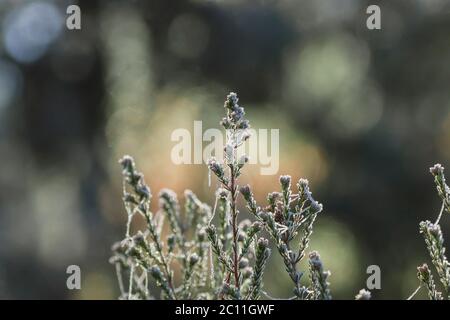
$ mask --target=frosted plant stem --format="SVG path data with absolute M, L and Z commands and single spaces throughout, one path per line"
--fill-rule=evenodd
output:
M 130 236 L 130 228 L 132 219 L 132 215 L 130 214 L 128 214 L 128 218 L 126 228 L 126 238 L 129 238 Z
M 148 298 L 149 295 L 148 282 L 148 273 L 149 272 L 145 271 L 145 277 L 144 281 L 145 285 L 145 294 Z
M 209 246 L 209 250 L 210 268 L 210 278 L 211 284 L 212 286 L 215 282 L 214 277 L 215 276 L 214 271 L 213 258 L 212 254 L 212 250 L 211 246 Z M 218 197 L 216 194 L 215 201 L 213 211 L 210 219 L 208 223 L 210 226 L 211 224 L 213 219 L 214 219 L 216 211 L 217 205 Z M 209 174 L 211 171 L 212 170 L 209 170 Z
M 209 251 L 210 269 L 210 279 L 211 285 L 212 287 L 214 283 L 215 285 L 215 280 L 214 267 L 213 260 L 212 249 L 210 245 L 209 247 Z
M 211 187 L 211 171 L 208 167 L 208 187 Z
M 119 287 L 121 294 L 121 296 L 125 294 L 124 286 L 123 283 L 122 272 L 120 263 L 116 263 L 115 265 L 116 269 L 116 273 L 118 281 Z
M 134 272 L 134 268 L 135 268 L 133 264 L 131 267 L 130 274 L 129 285 L 128 296 L 128 300 L 130 300 L 131 299 L 133 283 Z
M 231 174 L 230 192 L 231 202 L 232 225 L 233 235 L 233 270 L 236 289 L 239 290 L 240 286 L 239 280 L 238 257 L 238 231 L 237 220 L 236 197 L 236 190 L 235 179 L 234 166 L 230 166 Z
M 133 214 L 128 204 L 126 202 L 125 204 L 125 208 L 127 212 L 127 220 L 126 229 L 125 238 L 129 238 L 130 236 L 130 228 L 133 215 Z M 122 182 L 123 195 L 127 194 L 126 193 L 126 188 L 125 181 Z
M 213 212 L 209 221 L 209 224 L 211 224 L 213 219 L 215 216 L 217 205 L 218 197 L 216 194 L 214 208 L 213 207 Z
M 408 300 L 412 300 L 410 299 L 414 298 L 414 296 L 418 293 L 422 286 L 420 286 L 406 299 Z
M 436 221 L 434 224 L 437 225 L 439 223 L 443 213 L 445 206 L 445 201 L 442 201 L 442 204 L 440 212 Z

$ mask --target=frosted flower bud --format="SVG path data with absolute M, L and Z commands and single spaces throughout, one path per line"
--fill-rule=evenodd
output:
M 305 188 L 309 187 L 309 181 L 307 179 L 301 178 L 300 180 L 299 178 L 298 184 L 299 188 L 305 189 Z
M 281 186 L 283 190 L 287 190 L 290 186 L 291 182 L 291 176 L 287 175 L 281 175 L 279 179 Z
M 176 203 L 177 201 L 177 194 L 173 191 L 169 189 L 162 189 L 159 194 L 159 197 L 170 203 Z
M 248 259 L 244 257 L 245 258 L 242 258 L 239 262 L 239 269 L 243 269 L 247 267 L 248 267 L 249 263 Z
M 439 225 L 435 224 L 429 224 L 428 229 L 428 230 L 432 236 L 433 235 L 436 238 L 440 237 L 442 233 Z
M 259 238 L 257 244 L 258 247 L 263 248 L 267 248 L 269 244 L 267 239 L 261 238 Z
M 195 253 L 193 253 L 193 254 L 189 256 L 188 262 L 190 267 L 192 268 L 199 260 L 199 256 Z
M 444 168 L 440 163 L 436 164 L 432 167 L 430 169 L 430 173 L 434 176 L 442 174 L 444 170 Z
M 226 99 L 225 106 L 226 108 L 233 109 L 238 102 L 238 97 L 236 93 L 232 92 L 230 92 L 229 96 L 228 94 Z
M 247 185 L 240 187 L 240 192 L 246 201 L 250 201 L 248 200 L 250 199 L 252 195 L 251 190 L 249 185 L 247 183 Z
M 319 253 L 317 251 L 313 251 L 309 253 L 309 258 L 311 265 L 313 268 L 318 270 L 322 268 L 322 262 L 321 262 Z
M 314 200 L 311 203 L 310 207 L 313 212 L 316 213 L 321 212 L 323 209 L 323 205 L 318 202 Z
M 129 170 L 133 168 L 134 168 L 134 160 L 131 156 L 127 155 L 124 155 L 119 161 L 119 162 L 122 166 L 124 170 Z
M 371 295 L 370 291 L 369 291 L 365 289 L 361 289 L 357 295 L 355 297 L 356 300 L 369 300 L 371 299 Z
M 223 178 L 224 174 L 224 170 L 221 164 L 218 163 L 214 157 L 208 160 L 208 167 L 217 177 L 222 178 Z
M 418 267 L 417 266 L 418 273 L 422 276 L 427 276 L 431 273 L 430 272 L 429 268 L 427 264 L 424 264 L 422 265 Z

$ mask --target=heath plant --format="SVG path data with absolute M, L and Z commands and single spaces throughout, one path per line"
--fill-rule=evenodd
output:
M 434 300 L 446 300 L 450 299 L 450 265 L 445 254 L 446 250 L 444 243 L 443 233 L 439 224 L 444 212 L 450 215 L 450 189 L 446 183 L 444 172 L 444 167 L 440 164 L 435 164 L 430 170 L 435 182 L 437 192 L 442 202 L 441 210 L 435 222 L 425 221 L 420 222 L 419 227 L 420 232 L 424 238 L 427 250 L 429 254 L 437 276 L 438 280 L 435 282 L 432 272 L 426 263 L 420 265 L 417 269 L 417 275 L 420 285 L 412 295 L 407 299 L 412 299 L 421 288 L 426 288 L 429 299 Z
M 119 160 L 123 170 L 123 201 L 127 215 L 125 238 L 112 246 L 113 254 L 110 262 L 115 265 L 122 299 L 240 299 L 253 300 L 272 297 L 265 291 L 264 272 L 273 249 L 281 256 L 285 270 L 292 283 L 293 299 L 326 300 L 331 299 L 329 280 L 330 272 L 325 269 L 318 253 L 314 251 L 307 253 L 314 222 L 323 209 L 322 205 L 313 198 L 308 180 L 300 179 L 294 186 L 290 176 L 282 175 L 279 179 L 279 190 L 267 194 L 267 204 L 259 206 L 249 185 L 239 186 L 239 180 L 249 159 L 246 154 L 239 154 L 239 148 L 250 138 L 249 123 L 235 93 L 230 93 L 225 100 L 226 115 L 220 123 L 226 132 L 226 142 L 222 159 L 211 158 L 208 162 L 208 171 L 216 177 L 219 186 L 215 193 L 215 201 L 212 207 L 204 203 L 190 190 L 185 191 L 183 211 L 174 191 L 164 189 L 158 194 L 159 209 L 154 215 L 150 209 L 152 194 L 141 173 L 137 170 L 134 160 L 128 155 Z M 132 235 L 129 230 L 135 215 L 140 215 L 146 220 L 146 228 Z M 241 198 L 254 221 L 240 219 L 238 203 Z M 305 272 L 299 269 L 298 264 L 307 257 L 309 264 L 309 280 L 301 281 Z M 370 293 L 362 289 L 355 299 L 369 299 Z M 436 248 L 436 263 L 441 266 L 440 249 Z M 168 224 L 169 232 L 163 232 L 163 224 Z M 150 292 L 150 288 L 156 287 L 152 283 L 161 289 Z

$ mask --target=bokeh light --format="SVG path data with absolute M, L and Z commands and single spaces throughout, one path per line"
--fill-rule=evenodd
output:
M 62 30 L 64 21 L 61 12 L 51 2 L 31 2 L 10 12 L 5 19 L 3 23 L 4 33 L 4 42 L 6 51 L 17 61 L 25 63 L 33 62 L 43 56 L 51 43 L 55 40 Z

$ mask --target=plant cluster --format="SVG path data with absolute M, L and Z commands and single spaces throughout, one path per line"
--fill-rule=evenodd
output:
M 159 194 L 159 209 L 154 215 L 150 209 L 152 194 L 141 173 L 137 169 L 133 158 L 125 156 L 119 161 L 123 170 L 123 201 L 127 215 L 125 238 L 112 246 L 113 255 L 109 261 L 115 266 L 122 299 L 152 299 L 156 297 L 150 291 L 152 281 L 160 290 L 159 297 L 163 299 L 239 299 L 256 300 L 262 297 L 273 298 L 265 291 L 263 275 L 273 247 L 281 257 L 285 270 L 292 282 L 294 295 L 288 299 L 311 300 L 331 300 L 329 281 L 330 272 L 325 270 L 316 250 L 308 253 L 309 284 L 305 285 L 301 283 L 304 273 L 298 267 L 299 262 L 306 257 L 315 219 L 323 210 L 322 205 L 313 198 L 308 180 L 300 179 L 293 189 L 291 176 L 283 175 L 279 178 L 280 190 L 267 194 L 267 204 L 259 206 L 249 185 L 239 186 L 239 178 L 249 159 L 245 154 L 239 155 L 239 148 L 250 138 L 249 123 L 235 93 L 229 93 L 225 102 L 226 115 L 220 123 L 226 131 L 226 142 L 223 159 L 209 158 L 207 169 L 217 177 L 219 186 L 215 194 L 215 202 L 213 208 L 202 202 L 190 189 L 184 192 L 184 211 L 173 190 L 163 189 Z M 425 262 L 416 269 L 420 285 L 408 299 L 412 299 L 421 288 L 426 288 L 429 299 L 436 300 L 450 299 L 450 264 L 445 254 L 444 239 L 439 222 L 444 212 L 450 213 L 450 189 L 446 183 L 443 165 L 437 164 L 430 168 L 442 205 L 438 218 L 434 223 L 427 220 L 420 222 L 420 229 L 437 276 L 438 282 Z M 146 229 L 131 235 L 131 224 L 136 215 L 142 216 L 146 222 Z M 238 198 L 243 200 L 246 208 L 255 221 L 239 220 Z M 356 301 L 371 299 L 371 293 L 363 288 L 355 297 Z M 128 275 L 128 280 L 124 281 L 124 275 Z
M 217 190 L 213 208 L 200 201 L 192 191 L 188 190 L 184 193 L 184 211 L 173 191 L 165 189 L 159 193 L 159 209 L 154 215 L 150 209 L 152 194 L 141 173 L 137 171 L 134 160 L 128 155 L 119 160 L 123 170 L 123 200 L 128 217 L 125 238 L 112 246 L 113 255 L 109 262 L 115 265 L 122 299 L 150 299 L 158 297 L 149 291 L 153 283 L 160 288 L 160 299 L 257 299 L 271 296 L 265 291 L 263 277 L 272 246 L 282 258 L 286 272 L 292 281 L 294 295 L 289 299 L 331 300 L 329 284 L 330 272 L 325 270 L 317 252 L 306 253 L 313 230 L 313 224 L 323 208 L 312 196 L 308 180 L 300 179 L 293 188 L 290 176 L 284 175 L 279 178 L 280 190 L 267 194 L 267 205 L 261 206 L 257 204 L 250 186 L 239 186 L 239 178 L 249 158 L 245 154 L 238 156 L 240 148 L 249 137 L 249 121 L 245 119 L 245 109 L 238 104 L 238 96 L 230 92 L 225 102 L 226 115 L 220 123 L 226 131 L 226 144 L 224 148 L 224 159 L 211 158 L 208 162 L 208 168 L 216 177 L 220 186 Z M 130 226 L 135 215 L 140 215 L 146 220 L 146 229 L 131 236 Z M 300 284 L 305 271 L 299 270 L 298 264 L 306 255 L 309 263 L 309 284 Z M 254 221 L 239 219 L 238 201 L 241 196 Z M 371 294 L 363 289 L 355 298 L 360 299 L 369 299 Z M 129 281 L 123 281 L 126 274 Z
M 427 250 L 431 258 L 432 264 L 434 267 L 442 288 L 440 292 L 438 286 L 428 265 L 424 263 L 417 268 L 417 275 L 420 285 L 415 292 L 411 295 L 409 299 L 413 298 L 416 293 L 423 287 L 426 288 L 429 299 L 434 300 L 439 300 L 450 299 L 450 264 L 445 254 L 446 250 L 442 231 L 439 223 L 444 211 L 450 214 L 450 189 L 446 183 L 444 172 L 444 166 L 437 164 L 430 168 L 430 172 L 434 178 L 437 192 L 442 202 L 441 209 L 437 219 L 434 223 L 427 220 L 420 222 L 419 226 L 420 232 L 424 238 Z

